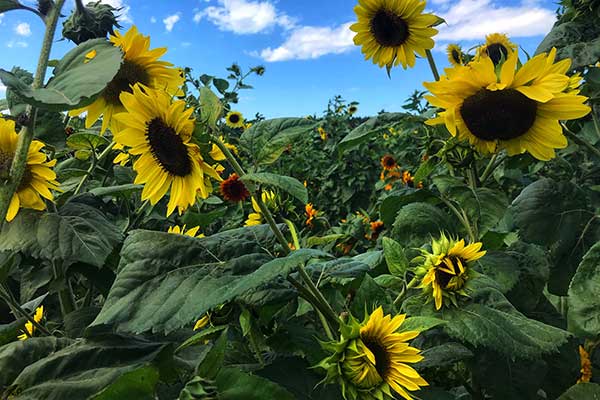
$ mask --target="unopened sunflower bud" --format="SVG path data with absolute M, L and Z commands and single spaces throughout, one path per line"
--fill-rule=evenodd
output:
M 37 8 L 41 15 L 46 16 L 47 16 L 50 10 L 54 5 L 54 4 L 53 0 L 38 0 L 38 4 Z
M 63 24 L 63 37 L 72 41 L 77 44 L 79 44 L 91 39 L 100 38 L 106 38 L 108 34 L 113 34 L 115 27 L 120 28 L 115 15 L 120 9 L 115 8 L 107 4 L 103 4 L 99 1 L 88 3 L 87 6 L 83 6 L 80 0 L 76 0 L 76 7 L 71 15 Z

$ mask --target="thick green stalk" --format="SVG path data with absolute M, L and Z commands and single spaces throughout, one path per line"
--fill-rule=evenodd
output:
M 12 163 L 8 180 L 0 188 L 0 226 L 3 224 L 12 198 L 20 182 L 25 171 L 29 148 L 33 139 L 37 109 L 28 105 L 26 113 L 29 117 L 27 124 L 23 127 L 19 135 L 15 154 Z M 46 29 L 39 58 L 36 72 L 32 86 L 34 89 L 42 86 L 45 80 L 46 72 L 56 29 L 58 20 L 65 0 L 57 0 L 51 9 L 46 20 Z
M 434 59 L 430 50 L 426 50 L 426 54 L 427 58 L 428 61 L 434 77 L 436 81 L 440 81 L 440 76 Z
M 79 183 L 73 195 L 78 195 L 84 184 L 94 171 L 98 165 L 111 151 L 116 144 L 113 140 L 98 157 L 94 159 L 88 170 Z

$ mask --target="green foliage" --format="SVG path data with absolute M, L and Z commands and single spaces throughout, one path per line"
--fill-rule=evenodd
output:
M 354 129 L 338 143 L 338 147 L 340 151 L 348 150 L 371 139 L 376 135 L 380 134 L 398 122 L 408 117 L 410 114 L 400 113 L 385 113 L 369 119 L 365 122 Z
M 427 203 L 412 203 L 402 207 L 397 214 L 392 230 L 392 235 L 395 240 L 407 247 L 414 247 L 430 241 L 430 238 L 439 236 L 441 232 L 453 232 L 452 225 L 448 216 L 438 208 Z
M 404 252 L 403 247 L 399 243 L 394 240 L 390 238 L 384 237 L 382 242 L 383 246 L 384 255 L 387 265 L 388 269 L 390 273 L 396 276 L 403 276 L 407 269 L 409 264 L 409 262 Z
M 257 184 L 271 186 L 282 190 L 290 194 L 304 204 L 308 203 L 308 194 L 306 189 L 301 182 L 294 178 L 266 172 L 260 173 L 252 173 L 244 175 L 241 179 L 244 181 L 251 182 Z
M 595 383 L 580 383 L 573 386 L 559 397 L 558 400 L 596 400 L 600 400 L 600 385 Z
M 583 259 L 573 278 L 570 285 L 568 295 L 568 322 L 569 330 L 579 336 L 586 337 L 592 339 L 600 336 L 600 243 L 596 243 L 588 252 Z

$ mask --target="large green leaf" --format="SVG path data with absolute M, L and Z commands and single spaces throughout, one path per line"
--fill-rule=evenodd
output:
M 399 243 L 392 239 L 385 236 L 382 241 L 384 254 L 385 259 L 387 264 L 388 270 L 392 275 L 403 277 L 409 265 L 409 262 L 405 254 L 403 247 Z
M 436 367 L 442 367 L 454 364 L 455 363 L 473 357 L 473 352 L 461 344 L 453 342 L 449 342 L 426 349 L 422 353 L 424 359 L 415 365 L 418 369 L 422 369 Z
M 0 13 L 4 13 L 4 12 L 21 8 L 21 4 L 16 0 L 0 0 Z
M 430 241 L 432 236 L 435 237 L 439 236 L 441 232 L 448 232 L 453 233 L 452 223 L 447 215 L 440 209 L 428 203 L 412 203 L 402 207 L 397 214 L 392 229 L 392 237 L 405 247 L 419 247 L 425 243 Z
M 249 182 L 272 186 L 284 190 L 304 204 L 308 203 L 308 193 L 306 188 L 301 182 L 294 178 L 266 172 L 254 173 L 244 175 L 241 179 Z
M 226 400 L 263 400 L 267 399 L 288 400 L 295 400 L 295 397 L 288 391 L 281 386 L 273 382 L 261 377 L 247 373 L 235 368 L 223 368 L 216 377 L 216 384 L 219 394 L 219 399 Z
M 4 357 L 5 350 L 0 351 L 0 364 L 4 372 L 6 367 L 13 371 L 5 382 L 15 388 L 15 400 L 57 400 L 61 399 L 86 400 L 90 399 L 103 400 L 126 397 L 133 400 L 153 399 L 154 387 L 158 380 L 158 370 L 152 363 L 166 345 L 128 338 L 114 336 L 99 340 L 82 340 L 66 343 L 64 339 L 44 338 L 33 338 L 21 343 L 7 345 L 10 356 Z M 28 359 L 30 354 L 43 355 L 34 359 Z
M 203 122 L 207 124 L 210 128 L 216 129 L 216 123 L 220 118 L 223 111 L 223 105 L 219 98 L 213 93 L 211 89 L 207 87 L 200 88 L 200 95 L 199 99 L 201 108 L 201 117 Z
M 123 245 L 117 277 L 101 312 L 92 325 L 113 325 L 117 331 L 134 332 L 170 332 L 191 323 L 204 313 L 217 306 L 237 298 L 280 276 L 285 276 L 298 266 L 312 258 L 325 256 L 323 252 L 305 249 L 292 252 L 288 257 L 275 259 L 265 253 L 265 249 L 272 248 L 272 235 L 265 236 L 265 226 L 240 229 L 200 239 L 158 232 L 133 231 Z
M 573 278 L 569 288 L 568 297 L 568 326 L 570 331 L 578 335 L 592 339 L 600 336 L 600 243 L 596 243 L 588 252 L 583 259 Z
M 101 212 L 90 206 L 75 202 L 70 202 L 60 208 L 59 213 L 45 213 L 26 210 L 21 211 L 11 223 L 3 225 L 0 235 L 3 239 L 0 243 L 0 251 L 10 251 L 21 252 L 35 258 L 62 261 L 67 264 L 82 262 L 101 267 L 108 256 L 122 239 L 122 235 L 116 226 L 107 220 Z
M 252 156 L 255 163 L 261 165 L 274 163 L 281 155 L 288 145 L 293 145 L 300 136 L 307 134 L 313 130 L 315 125 L 314 121 L 303 118 L 281 118 L 269 120 L 261 121 L 255 124 L 243 133 L 240 139 L 240 145 L 248 151 Z
M 33 89 L 10 72 L 0 69 L 0 80 L 21 98 L 28 103 L 40 108 L 57 111 L 61 111 L 81 107 L 91 103 L 97 95 L 101 93 L 118 72 L 122 61 L 122 53 L 120 49 L 104 39 L 93 39 L 83 43 L 67 53 L 54 70 L 54 75 L 44 88 Z M 95 56 L 91 58 L 87 56 L 95 50 Z
M 557 400 L 600 400 L 600 385 L 595 383 L 578 383 L 572 387 L 560 396 Z
M 405 118 L 410 116 L 409 114 L 401 113 L 384 113 L 372 118 L 355 128 L 339 142 L 338 147 L 339 151 L 344 151 L 352 148 L 364 142 L 369 140 L 376 135 L 382 134 L 387 129 Z

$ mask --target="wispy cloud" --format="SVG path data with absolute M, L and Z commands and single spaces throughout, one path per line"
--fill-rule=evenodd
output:
M 9 48 L 24 48 L 28 47 L 28 43 L 24 41 L 21 41 L 11 40 L 7 42 L 6 45 Z
M 237 34 L 254 34 L 267 31 L 275 26 L 279 26 L 285 29 L 290 29 L 294 27 L 294 20 L 284 13 L 278 11 L 274 5 L 269 1 L 235 0 L 218 0 L 219 6 L 210 6 L 198 12 L 194 15 L 194 21 L 198 23 L 203 19 L 206 19 L 217 26 L 221 30 L 226 31 L 230 31 Z
M 260 55 L 265 61 L 272 62 L 291 60 L 296 59 L 300 60 L 315 59 L 328 54 L 338 54 L 350 51 L 354 46 L 352 41 L 354 34 L 349 28 L 351 22 L 335 27 L 327 27 L 305 26 L 294 29 L 284 43 L 275 49 L 267 48 L 262 50 Z
M 163 19 L 163 22 L 167 31 L 170 32 L 173 30 L 174 26 L 180 19 L 180 13 L 175 13 L 177 14 L 170 15 Z
M 29 24 L 24 22 L 16 25 L 14 29 L 15 33 L 20 36 L 27 37 L 31 35 L 31 29 Z
M 538 1 L 532 0 L 523 0 L 516 6 L 503 6 L 493 0 L 461 0 L 454 2 L 446 0 L 436 0 L 432 2 L 438 5 L 441 17 L 445 19 L 447 23 L 439 26 L 439 33 L 435 39 L 441 41 L 482 40 L 488 34 L 496 32 L 506 33 L 511 37 L 527 37 L 543 35 L 550 31 L 556 19 L 554 11 L 540 6 Z

